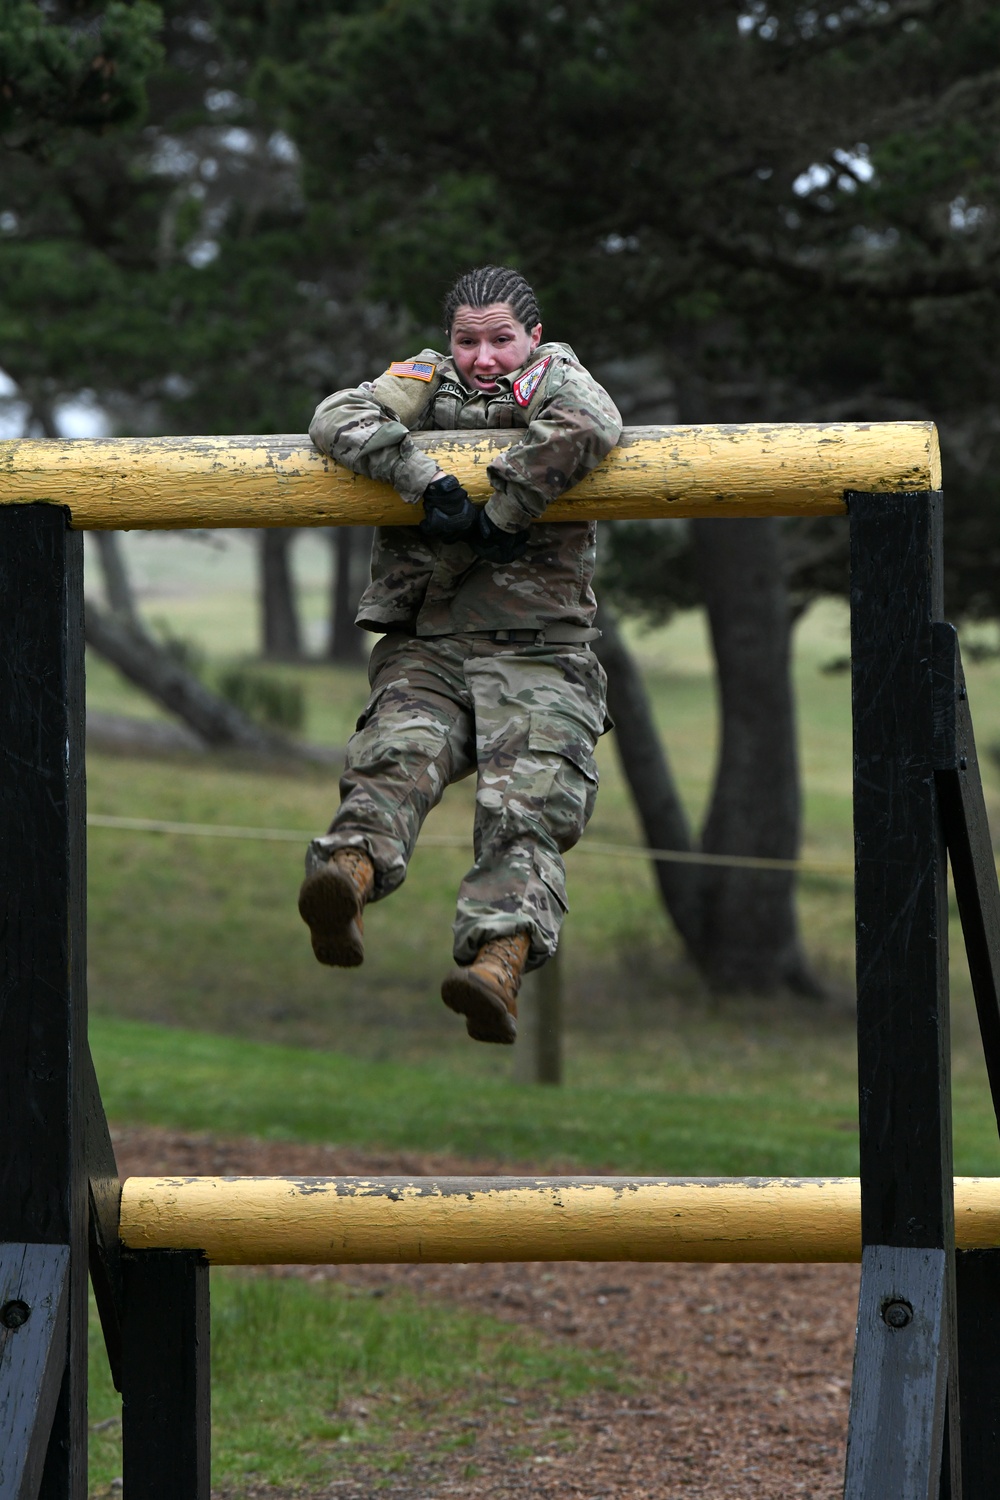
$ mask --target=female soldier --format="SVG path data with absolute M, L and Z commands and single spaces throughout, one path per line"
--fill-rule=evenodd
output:
M 554 954 L 566 905 L 563 852 L 578 841 L 593 809 L 597 786 L 593 747 L 606 726 L 604 674 L 593 652 L 595 523 L 543 521 L 546 506 L 598 464 L 620 438 L 621 420 L 613 402 L 565 344 L 544 342 L 535 294 L 516 270 L 487 266 L 462 275 L 445 301 L 449 355 L 430 350 L 391 365 L 376 381 L 329 396 L 317 409 L 309 432 L 318 449 L 356 472 L 388 483 L 423 513 L 413 526 L 379 528 L 373 549 L 372 580 L 361 601 L 356 624 L 383 635 L 370 658 L 371 696 L 349 743 L 339 809 L 327 834 L 311 842 L 299 902 L 319 962 L 347 967 L 363 962 L 362 909 L 400 886 L 423 820 L 450 783 L 476 770 L 475 863 L 460 886 L 454 932 L 455 971 L 441 985 L 444 1003 L 466 1017 L 468 1034 L 479 1041 L 514 1042 L 520 977 Z M 475 507 L 459 482 L 412 442 L 411 431 L 516 428 L 523 434 L 488 465 L 493 494 L 484 508 Z

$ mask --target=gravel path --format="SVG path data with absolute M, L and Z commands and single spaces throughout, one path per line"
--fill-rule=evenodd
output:
M 429 1430 L 400 1436 L 411 1460 L 404 1475 L 384 1475 L 358 1461 L 347 1476 L 314 1493 L 310 1500 L 521 1500 L 530 1496 L 545 1500 L 665 1500 L 683 1495 L 711 1500 L 833 1500 L 840 1495 L 858 1281 L 856 1266 L 778 1266 L 574 1264 L 289 1268 L 273 1273 L 331 1279 L 372 1292 L 401 1283 L 418 1295 L 480 1309 L 503 1321 L 533 1326 L 556 1340 L 619 1354 L 636 1378 L 636 1395 L 595 1392 L 568 1402 L 533 1402 L 530 1417 L 510 1405 L 508 1419 L 478 1424 L 443 1402 L 431 1410 Z M 510 1164 L 184 1135 L 144 1127 L 114 1132 L 122 1174 L 488 1175 L 513 1172 Z M 291 1500 L 293 1492 L 241 1488 L 218 1500 Z

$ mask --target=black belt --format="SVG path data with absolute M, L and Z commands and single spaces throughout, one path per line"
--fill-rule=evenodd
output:
M 532 628 L 461 631 L 448 632 L 437 635 L 418 636 L 411 626 L 394 622 L 379 622 L 365 621 L 361 627 L 376 633 L 402 635 L 418 640 L 451 639 L 468 639 L 487 640 L 499 644 L 512 643 L 543 645 L 563 645 L 576 644 L 585 645 L 600 638 L 602 632 L 594 627 L 575 626 L 567 624 Z
M 461 632 L 462 635 L 488 639 L 496 643 L 530 643 L 538 645 L 585 644 L 600 638 L 601 632 L 593 627 L 565 625 L 555 625 L 550 627 L 493 630 Z

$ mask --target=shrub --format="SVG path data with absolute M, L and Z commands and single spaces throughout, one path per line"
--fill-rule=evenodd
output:
M 301 684 L 251 665 L 237 665 L 227 669 L 219 675 L 217 685 L 221 695 L 257 722 L 266 726 L 293 732 L 301 731 L 305 718 L 305 699 Z

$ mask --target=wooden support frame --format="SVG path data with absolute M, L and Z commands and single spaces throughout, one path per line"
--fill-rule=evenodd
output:
M 860 1180 L 856 1178 L 783 1178 L 459 1177 L 175 1177 L 126 1179 L 121 1205 L 121 1240 L 127 1250 L 182 1249 L 198 1245 L 212 1265 L 487 1263 L 542 1261 L 793 1263 L 859 1262 L 862 1258 Z M 980 1251 L 1000 1246 L 1000 1179 L 955 1178 L 956 1240 L 965 1249 Z
M 69 1247 L 65 1245 L 7 1245 L 0 1246 L 0 1433 L 6 1438 L 0 1449 L 0 1495 L 5 1500 L 34 1500 L 40 1491 L 66 1364 L 68 1323 Z
M 65 1320 L 53 1324 L 50 1365 L 60 1376 L 42 1475 L 35 1490 L 23 1490 L 24 1500 L 86 1500 L 86 1386 L 88 1190 L 81 1068 L 86 1051 L 86 965 L 82 537 L 70 531 L 64 510 L 41 505 L 12 507 L 0 513 L 0 1029 L 0 1244 L 7 1262 L 15 1245 L 48 1246 L 50 1271 L 61 1253 L 66 1261 Z M 33 1310 L 23 1330 L 7 1340 L 0 1358 L 5 1364 L 40 1321 Z M 20 1433 L 16 1444 L 37 1444 L 37 1434 Z M 35 1461 L 26 1452 L 24 1474 Z M 45 1417 L 45 1402 L 40 1399 L 39 1422 Z
M 876 427 L 663 429 L 627 434 L 615 455 L 551 513 L 551 519 L 596 515 L 836 514 L 851 513 L 860 1086 L 862 1279 L 845 1500 L 988 1500 L 1000 1465 L 999 1248 L 955 1250 L 949 1079 L 945 841 L 951 854 L 994 1098 L 1000 1120 L 1000 904 L 955 636 L 941 620 L 940 465 L 931 423 Z M 86 1045 L 81 551 L 73 527 L 404 523 L 413 519 L 387 491 L 339 471 L 295 439 L 164 440 L 65 445 L 11 444 L 0 467 L 0 993 L 0 1139 L 18 1143 L 0 1155 L 0 1283 L 17 1293 L 0 1304 L 0 1445 L 4 1445 L 0 1500 L 84 1500 L 86 1489 L 85 1287 L 87 1238 L 111 1365 L 124 1389 L 129 1500 L 208 1496 L 208 1266 L 200 1248 L 118 1252 L 118 1176 Z M 425 439 L 482 499 L 486 464 L 505 437 L 446 435 Z
M 95 1071 L 88 1044 L 82 1057 L 89 1220 L 88 1228 L 89 1270 L 102 1326 L 111 1374 L 116 1390 L 122 1392 L 122 1326 L 124 1315 L 124 1295 L 119 1232 L 122 1187 Z
M 968 698 L 956 629 L 948 623 L 936 623 L 932 631 L 935 729 L 934 762 L 936 786 L 968 959 L 995 1113 L 1000 1129 L 1000 889 L 983 793 Z
M 936 623 L 932 629 L 935 714 L 935 783 L 962 926 L 995 1114 L 1000 1128 L 1000 889 L 986 811 L 957 633 L 951 624 Z M 992 1500 L 1000 1471 L 1000 1249 L 958 1250 L 956 1257 L 957 1345 L 960 1386 L 962 1493 L 966 1500 Z
M 947 878 L 944 832 L 935 779 L 934 628 L 943 613 L 942 496 L 928 492 L 896 495 L 850 493 L 852 661 L 862 1252 L 862 1278 L 849 1429 L 845 1500 L 937 1500 L 941 1483 L 946 1410 L 950 1418 L 949 1479 L 953 1500 L 961 1496 L 951 1127 L 947 941 Z M 917 1449 L 912 1440 L 914 1424 L 925 1437 Z M 888 1420 L 905 1409 L 908 1420 Z
M 20 439 L 0 443 L 0 504 L 42 500 L 65 506 L 79 529 L 368 525 L 413 525 L 415 511 L 386 485 L 359 476 L 320 454 L 304 434 L 262 437 L 121 438 L 66 441 Z M 938 435 L 932 422 L 753 424 L 713 426 L 626 428 L 618 445 L 594 471 L 547 509 L 546 520 L 845 513 L 845 490 L 896 492 L 939 488 L 941 477 Z M 485 502 L 492 491 L 487 471 L 492 458 L 518 439 L 514 431 L 414 433 L 412 441 L 463 482 L 473 500 Z
M 199 1250 L 130 1251 L 124 1259 L 125 1309 L 123 1352 L 123 1477 L 126 1500 L 210 1500 L 210 1464 L 211 1436 L 209 1266 Z

